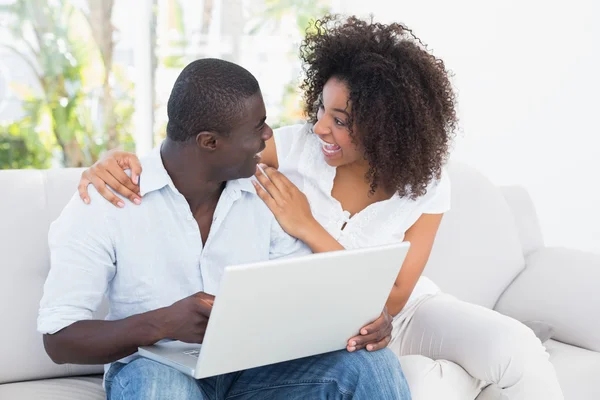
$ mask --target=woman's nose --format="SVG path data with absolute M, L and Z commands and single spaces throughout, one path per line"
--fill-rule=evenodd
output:
M 330 132 L 329 131 L 326 127 L 325 122 L 324 124 L 323 119 L 319 119 L 315 124 L 314 123 L 313 130 L 316 134 L 321 135 L 326 135 Z

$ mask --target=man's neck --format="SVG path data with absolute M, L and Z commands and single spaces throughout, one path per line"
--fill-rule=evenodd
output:
M 189 160 L 193 160 L 197 157 L 194 147 L 180 143 L 175 142 L 167 138 L 163 143 L 160 152 L 163 163 L 166 170 L 178 191 L 185 197 L 193 213 L 203 208 L 216 206 L 219 198 L 225 186 L 225 182 L 220 181 L 218 182 L 210 179 L 211 173 L 209 166 L 197 163 L 190 165 Z

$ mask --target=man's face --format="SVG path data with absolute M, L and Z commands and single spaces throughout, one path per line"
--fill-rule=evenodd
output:
M 218 167 L 222 170 L 218 172 L 224 180 L 228 180 L 251 177 L 256 172 L 256 166 L 261 158 L 257 155 L 264 150 L 266 141 L 272 137 L 273 133 L 272 129 L 266 123 L 266 111 L 263 99 L 262 94 L 259 92 L 244 101 L 244 109 L 239 120 L 234 126 L 227 137 L 224 137 L 219 140 L 220 144 L 218 154 Z

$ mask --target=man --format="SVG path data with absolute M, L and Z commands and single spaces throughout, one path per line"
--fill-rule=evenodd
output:
M 106 364 L 105 385 L 108 399 L 138 399 L 313 398 L 406 399 L 410 397 L 397 360 L 389 350 L 350 353 L 341 351 L 200 380 L 196 380 L 167 366 L 136 356 L 137 348 L 166 338 L 201 344 L 224 266 L 303 254 L 309 251 L 302 243 L 286 235 L 256 194 L 248 178 L 255 172 L 259 153 L 273 132 L 266 122 L 265 106 L 256 79 L 242 67 L 220 60 L 206 59 L 193 62 L 184 69 L 176 81 L 169 100 L 167 138 L 162 145 L 144 160 L 140 186 L 144 202 L 140 206 L 119 209 L 100 199 L 97 192 L 91 191 L 92 203 L 84 206 L 75 195 L 50 230 L 51 269 L 45 287 L 38 319 L 38 330 L 44 334 L 44 344 L 49 355 L 56 363 Z M 93 314 L 106 292 L 111 303 L 107 321 L 93 320 Z

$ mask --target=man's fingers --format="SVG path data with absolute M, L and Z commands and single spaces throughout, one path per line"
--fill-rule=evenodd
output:
M 210 315 L 212 311 L 213 306 L 213 302 L 210 302 L 204 299 L 200 299 L 198 303 L 198 310 L 201 315 L 207 318 L 211 316 Z
M 204 292 L 201 292 L 199 295 L 200 299 L 208 303 L 212 306 L 214 304 L 215 296 L 209 294 Z

